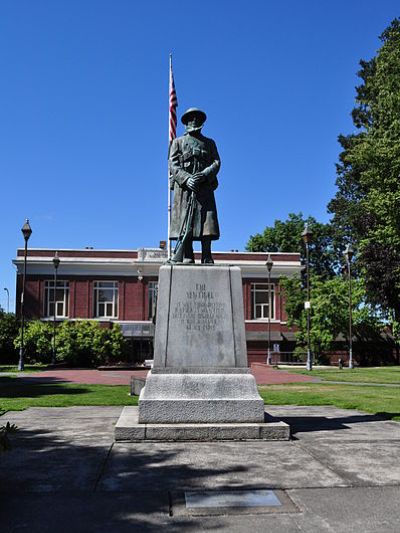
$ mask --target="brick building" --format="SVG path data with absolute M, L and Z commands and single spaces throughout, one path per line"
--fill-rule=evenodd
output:
M 57 288 L 54 292 L 54 270 L 53 261 L 55 249 L 28 249 L 25 300 L 25 315 L 29 319 L 53 320 L 55 310 L 57 321 L 89 319 L 99 321 L 106 327 L 112 327 L 113 322 L 120 324 L 124 335 L 131 341 L 132 362 L 152 358 L 158 274 L 159 268 L 166 259 L 166 250 L 159 248 L 143 248 L 136 250 L 98 250 L 92 249 L 58 250 L 60 262 L 57 272 Z M 298 276 L 301 270 L 300 255 L 296 253 L 271 253 L 273 264 L 270 291 L 268 285 L 266 264 L 267 254 L 247 252 L 213 252 L 215 263 L 236 265 L 241 268 L 242 276 L 246 335 L 249 362 L 265 362 L 267 353 L 268 319 L 270 315 L 271 343 L 274 352 L 273 361 L 284 360 L 284 354 L 294 349 L 294 333 L 287 326 L 284 299 L 279 283 L 281 276 Z M 17 303 L 21 298 L 24 249 L 18 249 L 17 258 L 13 261 L 17 268 Z M 197 263 L 201 258 L 196 254 Z

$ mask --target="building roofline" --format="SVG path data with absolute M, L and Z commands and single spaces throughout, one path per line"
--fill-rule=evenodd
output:
M 119 249 L 105 248 L 107 249 L 99 248 L 68 248 L 50 247 L 52 248 L 44 247 L 29 247 L 27 251 L 43 251 L 56 252 L 54 251 L 63 252 L 89 252 L 87 253 L 94 252 L 137 252 L 139 249 Z M 17 248 L 17 251 L 24 251 L 24 248 Z M 159 249 L 158 247 L 153 249 Z
M 153 247 L 145 247 L 125 249 L 101 248 L 64 248 L 50 247 L 52 248 L 44 247 L 29 247 L 27 251 L 43 251 L 56 252 L 54 251 L 63 252 L 85 252 L 89 253 L 94 252 L 137 252 L 140 250 L 162 250 L 161 248 Z M 287 252 L 283 251 L 275 252 L 271 252 L 267 251 L 263 252 L 253 252 L 244 250 L 244 251 L 237 250 L 215 251 L 213 249 L 212 253 L 213 255 L 222 254 L 240 254 L 263 255 L 267 254 L 276 255 L 291 255 L 295 256 L 300 255 L 300 252 Z M 17 248 L 17 251 L 24 251 L 24 248 Z
M 139 265 L 159 264 L 163 264 L 165 261 L 146 261 L 129 258 L 100 258 L 66 257 L 61 259 L 64 264 L 68 263 L 79 264 L 108 264 L 119 263 Z M 236 260 L 232 259 L 232 261 L 226 260 L 217 260 L 218 264 L 231 265 L 236 265 L 241 264 L 259 266 L 264 268 L 265 264 L 255 261 L 247 260 Z M 52 258 L 40 256 L 28 256 L 27 262 L 31 264 L 35 263 L 40 264 L 52 264 Z M 296 265 L 301 263 L 298 261 L 291 261 L 279 260 L 274 262 L 277 265 Z M 19 264 L 23 263 L 24 259 L 22 256 L 12 259 L 13 264 Z

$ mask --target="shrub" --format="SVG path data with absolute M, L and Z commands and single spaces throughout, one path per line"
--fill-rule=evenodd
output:
M 111 329 L 104 328 L 96 321 L 79 321 L 73 322 L 65 321 L 56 326 L 56 360 L 71 366 L 95 366 L 120 360 L 123 353 L 125 343 L 120 326 L 115 323 Z M 52 322 L 43 322 L 37 320 L 26 323 L 24 334 L 25 358 L 27 362 L 36 362 L 49 363 L 52 358 L 54 326 Z M 20 331 L 14 342 L 15 348 L 20 348 L 21 338 Z
M 53 331 L 53 324 L 36 320 L 34 321 L 26 322 L 24 332 L 24 345 L 25 361 L 34 363 L 35 362 L 48 363 L 51 361 L 52 353 Z M 20 330 L 14 343 L 17 349 L 21 344 L 21 333 Z
M 98 322 L 90 321 L 79 321 L 75 322 L 65 322 L 61 324 L 57 330 L 56 342 L 57 352 L 57 360 L 62 361 L 72 366 L 95 366 L 106 363 L 118 358 L 122 352 L 124 341 L 120 326 L 115 323 L 111 329 L 102 328 Z
M 0 312 L 0 363 L 16 363 L 18 360 L 18 353 L 14 343 L 14 341 L 18 334 L 18 321 L 14 314 Z
M 0 453 L 11 450 L 11 443 L 8 437 L 9 434 L 13 433 L 17 430 L 17 426 L 14 424 L 10 424 L 10 422 L 7 422 L 7 424 L 0 427 Z

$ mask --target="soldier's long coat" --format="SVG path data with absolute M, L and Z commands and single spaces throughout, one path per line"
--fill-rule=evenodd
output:
M 214 192 L 218 185 L 217 174 L 220 167 L 220 160 L 215 142 L 199 133 L 192 135 L 186 133 L 184 136 L 174 139 L 170 147 L 169 162 L 170 187 L 174 192 L 174 197 L 171 220 L 170 239 L 176 240 L 180 236 L 188 202 L 191 192 L 185 185 L 188 179 L 196 172 L 203 172 L 206 177 L 205 182 L 200 185 L 199 191 L 196 195 L 193 223 L 193 240 L 201 240 L 203 236 L 215 241 L 220 235 Z

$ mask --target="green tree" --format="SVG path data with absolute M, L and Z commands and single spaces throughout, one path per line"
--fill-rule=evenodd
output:
M 380 37 L 383 44 L 374 57 L 368 61 L 360 61 L 361 69 L 358 74 L 362 81 L 361 85 L 357 87 L 356 106 L 352 113 L 354 124 L 359 131 L 348 136 L 341 135 L 339 139 L 342 149 L 337 167 L 337 193 L 328 206 L 333 216 L 333 224 L 342 234 L 347 235 L 358 247 L 358 263 L 365 281 L 365 286 L 369 302 L 379 306 L 386 316 L 391 318 L 394 325 L 394 332 L 399 331 L 400 313 L 400 106 L 400 21 L 396 18 Z
M 295 214 L 290 212 L 286 221 L 275 220 L 274 225 L 265 228 L 263 233 L 256 234 L 251 236 L 247 244 L 246 249 L 253 252 L 295 252 L 300 253 L 303 261 L 305 252 L 304 246 L 301 235 L 306 222 L 313 233 L 312 241 L 310 244 L 310 266 L 313 272 L 325 278 L 330 278 L 337 272 L 340 262 L 340 251 L 335 239 L 333 229 L 331 225 L 318 222 L 312 217 L 304 218 L 302 213 Z
M 348 344 L 348 323 L 349 319 L 348 302 L 348 280 L 340 276 L 336 276 L 329 279 L 324 279 L 314 274 L 311 278 L 312 290 L 312 304 L 311 311 L 312 315 L 310 337 L 312 351 L 317 360 L 322 359 L 325 351 L 334 349 L 336 341 L 339 335 L 343 335 Z M 381 337 L 382 323 L 374 308 L 367 304 L 365 300 L 365 291 L 362 280 L 353 280 L 353 289 L 352 293 L 353 305 L 353 335 L 357 337 L 360 357 L 363 352 L 367 353 L 367 346 L 373 340 L 376 344 L 380 342 Z M 296 326 L 296 339 L 299 351 L 305 351 L 307 345 L 306 330 L 307 332 L 306 315 L 304 307 L 304 292 L 300 280 L 295 278 L 286 278 L 281 280 L 281 284 L 285 293 L 286 308 L 289 326 Z
M 302 252 L 302 261 L 304 265 L 304 247 L 301 235 L 306 221 L 312 229 L 314 234 L 310 246 L 311 319 L 311 348 L 316 360 L 324 360 L 324 352 L 335 349 L 337 340 L 341 336 L 348 343 L 348 323 L 349 319 L 348 300 L 348 280 L 342 277 L 344 240 L 340 229 L 335 228 L 333 224 L 321 224 L 311 217 L 306 219 L 300 214 L 289 214 L 287 221 L 276 220 L 274 226 L 265 228 L 263 234 L 252 235 L 246 248 L 252 251 L 277 251 Z M 357 268 L 352 267 L 353 286 L 353 327 L 357 342 L 358 351 L 357 358 L 362 363 L 383 360 L 383 354 L 388 352 L 388 345 L 384 343 L 381 335 L 383 324 L 375 306 L 367 301 L 364 281 Z M 279 281 L 285 293 L 285 307 L 288 317 L 288 325 L 296 328 L 296 351 L 305 352 L 307 348 L 307 316 L 303 305 L 306 299 L 305 268 L 301 277 L 295 278 L 284 278 Z

